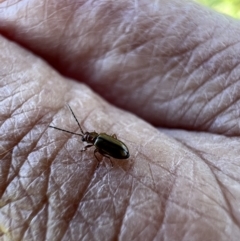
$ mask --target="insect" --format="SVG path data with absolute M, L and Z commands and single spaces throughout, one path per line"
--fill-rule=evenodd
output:
M 67 106 L 70 110 L 80 129 L 81 133 L 76 133 L 66 130 L 53 126 L 49 125 L 49 127 L 65 132 L 72 134 L 77 135 L 82 137 L 82 142 L 90 143 L 84 147 L 81 151 L 82 152 L 93 146 L 95 146 L 94 155 L 98 162 L 97 168 L 99 167 L 100 161 L 95 153 L 99 153 L 103 156 L 108 158 L 113 166 L 113 164 L 110 157 L 112 157 L 116 159 L 128 159 L 130 155 L 129 152 L 128 147 L 122 141 L 118 140 L 116 135 L 115 134 L 111 135 L 109 135 L 105 133 L 90 132 L 84 132 L 75 115 L 73 111 L 69 105 Z

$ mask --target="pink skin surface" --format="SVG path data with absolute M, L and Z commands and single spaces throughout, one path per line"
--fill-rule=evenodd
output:
M 240 141 L 239 137 L 240 61 L 240 25 L 238 21 L 222 15 L 189 1 L 165 0 L 160 1 L 71 0 L 52 0 L 44 1 L 30 0 L 14 1 L 0 1 L 0 204 L 0 240 L 36 240 L 40 241 L 87 240 L 118 240 L 211 241 L 240 240 Z M 79 137 L 47 127 L 51 125 L 75 132 L 79 131 L 77 124 L 65 104 L 70 104 L 84 131 L 113 134 L 127 145 L 130 152 L 130 158 L 123 160 L 112 159 L 113 168 L 108 158 L 98 156 L 102 160 L 98 169 L 93 146 L 82 153 L 84 145 Z

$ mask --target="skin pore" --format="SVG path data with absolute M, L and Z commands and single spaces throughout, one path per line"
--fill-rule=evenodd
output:
M 1 100 L 0 107 L 0 240 L 175 240 L 238 240 L 240 236 L 240 191 L 239 86 L 239 44 L 240 26 L 238 21 L 210 10 L 190 1 L 110 1 L 65 1 L 61 0 L 12 2 L 0 1 L 0 96 Z M 84 130 L 115 135 L 129 147 L 130 156 L 128 160 L 112 159 L 113 167 L 107 158 L 103 158 L 98 170 L 93 148 L 80 152 L 84 145 L 79 137 L 47 127 L 52 125 L 75 132 L 80 131 L 66 106 L 66 102 L 70 105 Z

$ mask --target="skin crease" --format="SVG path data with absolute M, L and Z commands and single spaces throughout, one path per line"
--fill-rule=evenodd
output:
M 0 6 L 0 101 L 0 240 L 172 240 L 223 240 L 240 240 L 240 190 L 239 89 L 239 22 L 188 1 L 103 1 L 65 1 L 61 0 L 23 1 L 1 1 Z M 82 153 L 83 144 L 79 137 L 48 128 L 49 124 L 72 131 L 79 130 L 65 103 L 69 103 L 85 131 L 113 133 L 129 147 L 131 157 L 127 160 L 113 160 L 114 168 L 105 157 L 97 170 L 93 153 L 94 148 Z M 149 124 L 162 127 L 157 129 Z

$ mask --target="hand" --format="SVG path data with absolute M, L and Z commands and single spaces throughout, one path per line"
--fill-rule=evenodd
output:
M 240 188 L 239 93 L 238 87 L 239 71 L 239 25 L 237 21 L 190 2 L 178 1 L 98 1 L 50 1 L 19 1 L 15 3 L 4 1 L 0 3 L 0 29 L 2 36 L 0 40 L 0 94 L 1 98 L 0 133 L 0 181 L 1 202 L 0 219 L 0 233 L 3 240 L 200 240 L 238 240 L 240 236 L 239 226 L 240 222 Z M 113 160 L 113 168 L 107 158 L 103 158 L 98 170 L 93 148 L 80 152 L 84 145 L 79 137 L 49 128 L 49 124 L 75 132 L 79 130 L 74 119 L 65 106 L 66 102 L 70 104 L 85 131 L 93 131 L 114 134 L 127 145 L 130 151 L 130 158 L 126 160 Z M 162 128 L 158 130 L 149 124 Z

